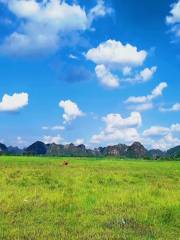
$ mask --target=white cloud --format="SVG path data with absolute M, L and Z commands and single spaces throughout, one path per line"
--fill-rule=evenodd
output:
M 166 135 L 162 138 L 157 141 L 154 141 L 152 145 L 152 148 L 156 149 L 160 149 L 165 151 L 166 150 L 175 146 L 180 145 L 180 139 L 176 137 L 175 137 L 170 133 Z
M 172 132 L 180 132 L 180 124 L 176 123 L 177 124 L 172 124 L 170 128 Z
M 93 135 L 91 139 L 91 143 L 96 144 L 102 143 L 104 142 L 108 142 L 106 143 L 111 144 L 119 142 L 131 142 L 138 141 L 139 139 L 139 135 L 136 129 L 134 128 L 127 128 L 129 129 L 117 130 L 111 133 L 106 133 L 105 131 L 101 131 L 99 134 L 95 135 Z
M 65 128 L 66 127 L 59 125 L 57 125 L 50 128 L 53 130 L 64 130 Z
M 24 147 L 27 143 L 27 141 L 26 141 L 20 136 L 19 135 L 16 139 L 16 143 L 14 143 L 20 147 Z
M 65 127 L 60 125 L 55 125 L 57 126 L 47 127 L 49 126 L 44 126 L 43 125 L 42 130 L 49 130 L 58 131 L 56 130 L 62 131 L 66 128 Z
M 90 26 L 94 20 L 99 17 L 103 17 L 108 14 L 111 14 L 112 13 L 112 9 L 110 8 L 105 7 L 104 2 L 103 0 L 98 0 L 97 5 L 91 9 L 88 15 L 89 23 Z
M 58 144 L 62 143 L 63 139 L 60 135 L 56 135 L 58 136 L 43 136 L 43 141 L 45 144 L 49 144 L 53 143 Z
M 40 5 L 34 0 L 19 0 L 21 1 L 14 0 L 11 0 L 7 1 L 8 6 L 11 12 L 12 11 L 16 16 L 20 17 L 24 17 L 23 18 L 29 17 L 29 18 L 36 15 L 40 10 Z
M 180 0 L 178 0 L 176 3 L 172 4 L 172 9 L 171 7 L 170 15 L 166 17 L 166 23 L 169 25 L 171 25 L 171 31 L 175 33 L 175 35 L 179 37 L 180 35 Z
M 132 68 L 127 66 L 123 68 L 122 67 L 122 72 L 124 76 L 127 76 L 131 74 Z
M 139 109 L 139 111 L 141 110 L 145 110 L 153 108 L 153 106 L 152 101 L 158 97 L 162 95 L 164 89 L 168 86 L 166 82 L 162 82 L 156 87 L 152 90 L 151 94 L 150 94 L 146 96 L 132 96 L 128 98 L 125 102 L 125 103 L 129 104 L 129 103 L 133 104 L 137 104 L 129 107 L 132 109 Z
M 127 81 L 133 83 L 141 83 L 149 81 L 151 79 L 152 79 L 153 76 L 157 70 L 157 68 L 158 67 L 154 66 L 150 68 L 146 68 L 141 71 L 140 72 L 139 74 L 135 75 L 135 77 L 124 79 Z
M 146 96 L 142 96 L 134 97 L 136 96 L 132 96 L 128 98 L 125 102 L 126 103 L 146 103 L 148 101 L 148 97 Z
M 132 66 L 137 66 L 142 65 L 147 56 L 147 52 L 143 50 L 139 51 L 138 52 L 137 47 L 133 46 L 130 44 L 123 45 L 120 41 L 110 40 L 100 44 L 97 48 L 93 48 L 89 50 L 86 54 L 87 59 L 92 61 L 97 64 L 111 65 L 115 65 L 117 64 L 123 66 L 121 67 Z
M 73 31 L 84 31 L 89 28 L 93 20 L 97 17 L 101 17 L 106 15 L 106 8 L 103 1 L 100 1 L 94 10 L 92 8 L 88 14 L 80 5 L 74 3 L 71 5 L 64 1 L 54 0 L 44 1 L 40 2 L 35 0 L 5 0 L 4 3 L 8 8 L 18 19 L 20 23 L 16 30 L 6 37 L 4 41 L 0 47 L 0 51 L 5 54 L 23 55 L 27 55 L 41 53 L 47 53 L 56 51 L 59 47 L 62 35 L 68 34 Z
M 151 100 L 156 98 L 162 95 L 164 89 L 168 87 L 167 83 L 166 82 L 162 82 L 152 91 L 151 96 L 150 94 L 148 98 Z
M 170 148 L 175 146 L 180 145 L 180 140 L 178 137 L 178 135 L 180 131 L 180 124 L 178 123 L 174 124 L 172 124 L 172 125 L 168 127 L 160 126 L 152 126 L 148 129 L 144 130 L 144 131 L 142 134 L 142 140 L 145 144 L 146 143 L 152 147 L 150 148 L 154 148 L 156 149 L 158 148 L 162 150 L 166 150 Z
M 119 81 L 118 77 L 112 74 L 105 66 L 101 64 L 102 65 L 97 65 L 95 69 L 96 74 L 102 85 L 103 85 L 109 88 L 117 88 L 119 85 Z
M 172 8 L 170 12 L 170 16 L 168 16 L 167 15 L 166 20 L 168 24 L 180 23 L 180 1 L 178 0 L 176 3 L 172 4 Z
M 140 112 L 132 112 L 128 118 L 124 118 L 119 114 L 115 114 L 111 113 L 102 118 L 102 120 L 105 124 L 105 126 L 98 134 L 94 134 L 89 141 L 93 144 L 100 144 L 102 147 L 102 144 L 113 144 L 122 143 L 131 144 L 132 142 L 139 141 L 143 143 L 147 148 L 153 149 L 157 149 L 166 150 L 170 148 L 175 146 L 180 145 L 180 140 L 179 136 L 180 130 L 180 123 L 171 124 L 170 126 L 162 126 L 158 125 L 156 126 L 152 126 L 144 131 L 140 131 L 139 127 L 142 126 L 142 120 Z
M 142 121 L 140 113 L 136 112 L 132 112 L 130 116 L 128 118 L 124 118 L 119 114 L 109 114 L 101 119 L 105 122 L 105 128 L 98 134 L 93 135 L 91 139 L 91 143 L 95 143 L 95 144 L 103 142 L 113 143 L 119 141 L 119 142 L 123 141 L 130 142 L 137 141 L 139 138 L 139 134 L 136 128 L 140 126 Z
M 150 68 L 146 67 L 137 74 L 133 69 L 136 68 L 140 68 L 143 64 L 147 57 L 148 53 L 144 50 L 138 50 L 137 47 L 130 44 L 123 45 L 122 42 L 110 39 L 100 44 L 95 48 L 90 49 L 85 55 L 86 59 L 93 62 L 97 65 L 95 69 L 97 77 L 105 81 L 106 82 L 110 82 L 106 79 L 112 79 L 117 88 L 120 82 L 119 76 L 113 74 L 113 70 L 124 76 L 124 80 L 121 76 L 123 82 L 136 83 L 141 83 L 149 81 L 153 76 L 157 70 L 156 65 Z M 100 68 L 101 72 L 103 70 L 103 77 L 99 77 L 98 71 L 96 70 Z M 104 74 L 105 70 L 107 74 Z
M 141 111 L 139 112 L 146 111 L 152 109 L 153 109 L 154 106 L 153 103 L 150 102 L 148 103 L 137 104 L 132 106 L 130 105 L 128 108 L 128 109 L 136 111 Z
M 168 127 L 158 126 L 152 126 L 148 129 L 144 130 L 143 135 L 144 136 L 148 137 L 151 136 L 159 136 L 163 135 L 162 136 L 167 134 L 168 133 L 175 133 L 180 132 L 180 124 L 178 123 L 174 124 L 172 124 L 172 125 Z
M 157 68 L 158 67 L 154 66 L 153 67 L 149 69 L 150 68 L 146 68 L 140 72 L 139 76 L 140 80 L 144 81 L 145 82 L 150 80 L 155 72 L 156 72 Z
M 154 136 L 163 136 L 167 134 L 168 132 L 169 134 L 169 128 L 164 127 L 160 126 L 153 126 L 143 132 L 143 136 L 147 137 Z
M 125 118 L 121 118 L 123 117 L 119 114 L 109 114 L 105 117 L 102 118 L 104 122 L 105 122 L 107 126 L 107 130 L 111 131 L 111 129 L 116 128 L 120 128 L 133 127 L 137 127 L 141 125 L 142 121 L 140 113 L 136 112 L 132 112 L 129 117 Z
M 65 123 L 71 122 L 71 121 L 76 119 L 76 118 L 84 116 L 84 113 L 81 111 L 76 103 L 71 101 L 72 100 L 68 100 L 64 101 L 63 100 L 59 102 L 59 107 L 63 108 L 64 110 L 63 118 L 65 121 Z
M 15 93 L 12 95 L 5 94 L 3 97 L 1 102 L 0 103 L 0 110 L 1 112 L 6 111 L 17 111 L 24 107 L 28 105 L 28 94 L 23 92 L 21 93 Z
M 72 54 L 69 54 L 69 58 L 74 59 L 78 59 L 78 57 Z
M 84 139 L 80 138 L 81 139 L 76 139 L 74 143 L 74 144 L 78 146 L 79 145 L 84 144 Z
M 175 103 L 177 104 L 171 105 L 173 106 L 169 108 L 165 108 L 161 107 L 160 110 L 162 112 L 175 112 L 180 111 L 180 103 Z

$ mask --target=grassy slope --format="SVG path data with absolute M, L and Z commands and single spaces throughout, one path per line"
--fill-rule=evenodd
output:
M 30 240 L 58 240 L 62 239 L 73 240 L 90 239 L 95 240 L 128 239 L 132 240 L 149 239 L 173 240 L 180 239 L 180 231 L 178 227 L 180 224 L 180 185 L 178 185 L 180 178 L 180 162 L 158 162 L 134 160 L 125 160 L 101 159 L 103 160 L 69 158 L 70 164 L 66 167 L 61 164 L 65 158 L 57 159 L 59 158 L 7 157 L 0 157 L 0 239 L 7 240 L 23 239 Z

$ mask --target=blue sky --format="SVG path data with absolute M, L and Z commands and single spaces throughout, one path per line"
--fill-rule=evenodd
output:
M 73 142 L 77 144 L 83 143 L 91 147 L 120 143 L 130 144 L 134 141 L 140 141 L 148 148 L 160 148 L 164 150 L 180 144 L 180 113 L 179 80 L 180 58 L 180 1 L 165 1 L 139 0 L 138 4 L 132 0 L 67 1 L 49 0 L 44 1 L 28 0 L 0 0 L 0 118 L 0 140 L 8 145 L 26 146 L 36 140 L 41 140 L 45 142 L 68 143 Z

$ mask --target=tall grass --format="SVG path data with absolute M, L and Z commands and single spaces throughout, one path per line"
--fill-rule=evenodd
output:
M 151 240 L 155 239 L 170 240 L 180 240 L 180 162 L 158 162 L 138 160 L 115 160 L 110 158 L 106 159 L 72 158 L 49 158 L 27 157 L 0 157 L 0 239 L 7 240 L 58 240 L 62 239 L 73 240 L 112 240 L 120 239 L 125 240 L 138 240 L 142 239 Z M 62 164 L 65 159 L 70 163 L 67 167 Z

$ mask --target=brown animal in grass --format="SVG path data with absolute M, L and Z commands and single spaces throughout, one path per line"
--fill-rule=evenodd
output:
M 69 164 L 68 161 L 64 161 L 63 164 L 65 166 L 67 166 Z

